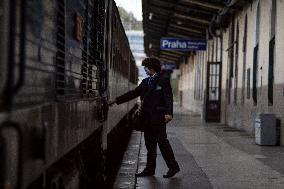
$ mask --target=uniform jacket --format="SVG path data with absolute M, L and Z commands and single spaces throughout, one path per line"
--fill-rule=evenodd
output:
M 158 75 L 154 78 L 153 85 L 149 86 L 150 77 L 143 79 L 139 86 L 133 90 L 126 93 L 116 98 L 116 103 L 119 104 L 126 102 L 140 96 L 142 103 L 141 111 L 143 115 L 146 115 L 146 119 L 152 124 L 161 124 L 165 123 L 165 114 L 173 115 L 173 98 L 172 89 L 170 84 L 170 80 L 168 78 L 164 78 Z

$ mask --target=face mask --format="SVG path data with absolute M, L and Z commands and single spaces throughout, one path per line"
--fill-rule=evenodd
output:
M 144 69 L 147 75 L 150 76 L 150 70 L 146 67 L 144 67 Z

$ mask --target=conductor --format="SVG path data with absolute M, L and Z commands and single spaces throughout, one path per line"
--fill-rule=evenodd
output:
M 155 174 L 156 165 L 157 149 L 157 144 L 158 144 L 162 155 L 169 169 L 167 173 L 162 177 L 167 178 L 173 177 L 176 173 L 180 171 L 179 165 L 175 159 L 173 151 L 169 142 L 167 138 L 166 127 L 167 123 L 172 120 L 173 114 L 173 96 L 169 78 L 165 78 L 160 75 L 161 69 L 160 61 L 156 58 L 147 58 L 142 61 L 146 74 L 150 77 L 143 79 L 139 86 L 133 90 L 126 93 L 118 97 L 114 100 L 109 102 L 109 106 L 115 103 L 118 105 L 131 100 L 135 98 L 140 96 L 141 100 L 141 114 L 143 122 L 144 128 L 144 135 L 145 143 L 147 151 L 147 159 L 146 168 L 141 172 L 136 174 L 137 177 L 150 176 Z

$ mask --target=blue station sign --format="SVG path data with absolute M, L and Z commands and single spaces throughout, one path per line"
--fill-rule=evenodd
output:
M 161 65 L 161 69 L 164 70 L 172 70 L 176 69 L 176 64 L 174 63 L 162 63 Z
M 206 49 L 206 40 L 190 39 L 169 38 L 168 38 L 161 38 L 160 45 L 160 49 L 163 50 L 170 50 L 187 51 L 205 51 Z

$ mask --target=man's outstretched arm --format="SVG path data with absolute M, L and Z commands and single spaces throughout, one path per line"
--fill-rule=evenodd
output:
M 144 87 L 145 87 L 145 80 L 143 80 L 140 84 L 140 85 L 135 88 L 135 89 L 128 92 L 118 97 L 113 101 L 109 102 L 109 105 L 111 105 L 115 103 L 119 105 L 120 104 L 124 103 L 133 99 L 141 95 L 142 92 Z

